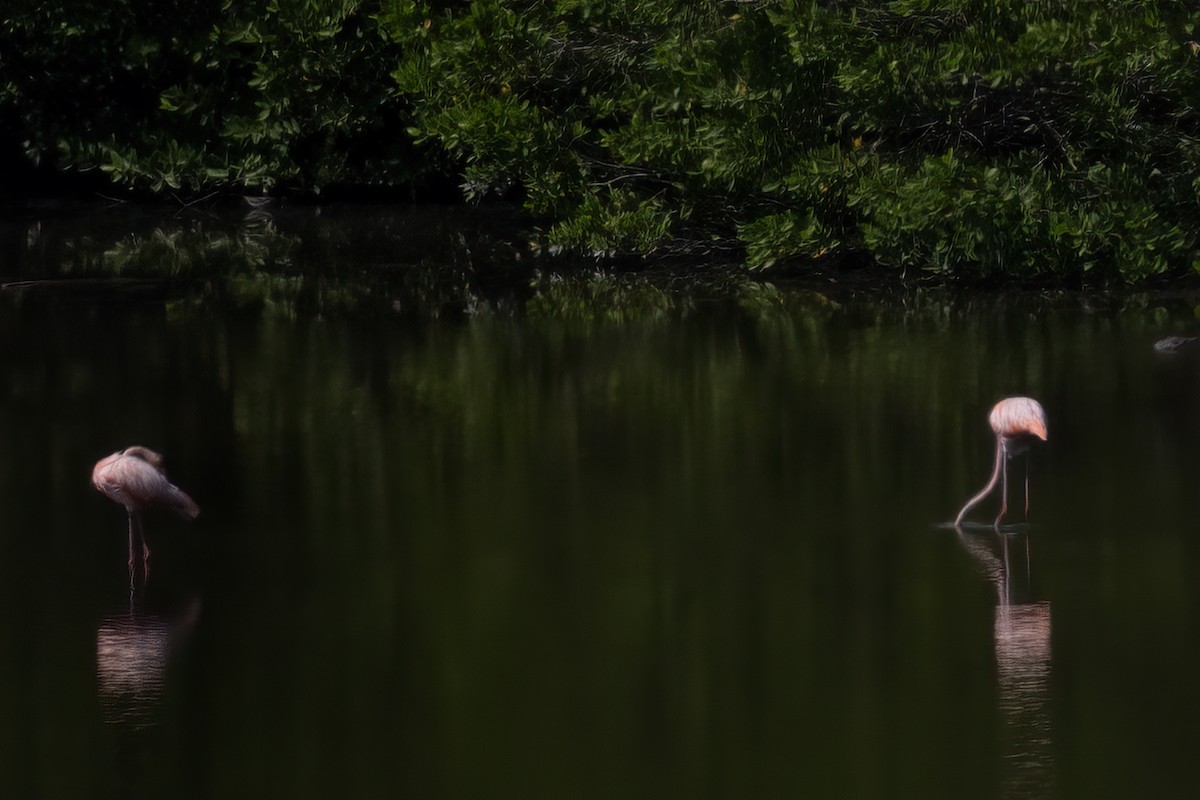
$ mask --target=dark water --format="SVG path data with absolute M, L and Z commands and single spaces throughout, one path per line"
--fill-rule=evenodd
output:
M 1200 491 L 1200 357 L 1153 353 L 1158 336 L 1195 331 L 1196 295 L 1091 298 L 908 291 L 875 296 L 802 286 L 739 287 L 727 303 L 612 278 L 497 280 L 502 248 L 453 233 L 474 224 L 445 212 L 378 211 L 285 222 L 147 222 L 128 212 L 5 222 L 0 298 L 0 792 L 6 797 L 853 797 L 1184 797 L 1200 790 L 1193 757 L 1200 747 Z M 1026 527 L 944 526 L 989 474 L 993 443 L 985 416 L 994 400 L 1015 392 L 1039 397 L 1049 414 L 1050 443 L 1032 452 L 1033 517 Z M 204 509 L 198 520 L 146 519 L 155 561 L 147 583 L 129 597 L 124 512 L 88 485 L 95 460 L 134 442 L 163 451 L 171 475 Z M 638 314 L 606 307 L 620 295 Z

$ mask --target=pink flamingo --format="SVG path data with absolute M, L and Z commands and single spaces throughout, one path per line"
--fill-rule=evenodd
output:
M 966 513 L 994 489 L 999 478 L 1003 477 L 1001 507 L 993 526 L 999 526 L 1007 511 L 1007 460 L 1026 451 L 1034 440 L 1047 441 L 1046 417 L 1042 407 L 1036 400 L 1026 397 L 1010 397 L 999 401 L 989 413 L 989 422 L 997 439 L 993 473 L 987 485 L 966 503 L 957 515 L 955 526 L 960 526 Z M 1029 481 L 1027 468 L 1025 480 L 1025 514 L 1027 519 L 1029 510 Z
M 162 468 L 163 459 L 160 454 L 141 446 L 132 446 L 107 456 L 96 463 L 92 475 L 92 482 L 99 491 L 126 508 L 129 519 L 129 567 L 132 582 L 135 566 L 134 557 L 136 540 L 140 539 L 143 552 L 143 570 L 147 573 L 150 554 L 142 529 L 140 513 L 148 509 L 168 509 L 188 518 L 195 519 L 200 510 L 192 498 L 168 480 Z

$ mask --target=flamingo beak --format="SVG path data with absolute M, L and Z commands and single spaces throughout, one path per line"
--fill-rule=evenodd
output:
M 1030 428 L 1030 433 L 1043 441 L 1047 441 L 1048 439 L 1046 425 L 1040 421 L 1035 421 Z

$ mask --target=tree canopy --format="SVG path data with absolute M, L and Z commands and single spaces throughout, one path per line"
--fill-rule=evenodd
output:
M 0 15 L 0 118 L 14 134 L 1 147 L 64 170 L 104 170 L 126 187 L 196 193 L 222 189 L 317 190 L 332 184 L 410 186 L 432 175 L 454 179 L 466 198 L 518 197 L 539 225 L 538 243 L 591 255 L 721 255 L 760 268 L 854 259 L 889 268 L 972 275 L 1144 277 L 1197 270 L 1200 216 L 1200 11 L 1188 2 L 963 0 L 357 0 L 275 0 L 255 10 L 186 0 L 86 2 L 51 11 L 35 0 L 15 0 Z
M 317 191 L 330 184 L 408 185 L 424 170 L 406 134 L 405 106 L 385 72 L 400 51 L 380 35 L 370 9 L 355 0 L 271 0 L 262 6 L 198 0 L 87 0 L 58 6 L 35 0 L 10 0 L 0 12 L 0 119 L 8 120 L 9 140 L 0 144 L 10 155 L 18 147 L 31 162 L 70 172 L 104 171 L 118 185 L 182 198 L 223 189 Z

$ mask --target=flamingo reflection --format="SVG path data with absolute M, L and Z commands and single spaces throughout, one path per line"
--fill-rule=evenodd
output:
M 143 614 L 131 609 L 129 613 L 103 618 L 98 625 L 96 637 L 97 669 L 97 689 L 106 722 L 136 729 L 151 727 L 156 724 L 155 713 L 164 691 L 168 666 L 172 650 L 193 627 L 199 616 L 200 602 L 193 598 L 178 615 L 171 617 Z
M 148 509 L 164 509 L 173 511 L 183 517 L 194 519 L 201 511 L 192 498 L 168 480 L 163 469 L 163 456 L 143 446 L 131 446 L 107 456 L 96 463 L 92 475 L 92 482 L 96 489 L 126 508 L 129 522 L 129 566 L 131 587 L 135 577 L 135 543 L 141 541 L 143 574 L 148 574 L 150 551 L 142 529 L 141 514 Z
M 1008 537 L 991 531 L 967 533 L 956 527 L 958 540 L 996 590 L 997 600 L 994 617 L 994 642 L 999 684 L 999 709 L 1004 723 L 1005 797 L 1052 796 L 1054 779 L 1053 741 L 1049 699 L 1049 682 L 1051 671 L 1051 603 L 1034 599 L 1029 586 L 1031 560 L 1028 536 Z M 1015 558 L 1017 569 L 1012 568 L 1010 538 L 1025 541 Z

